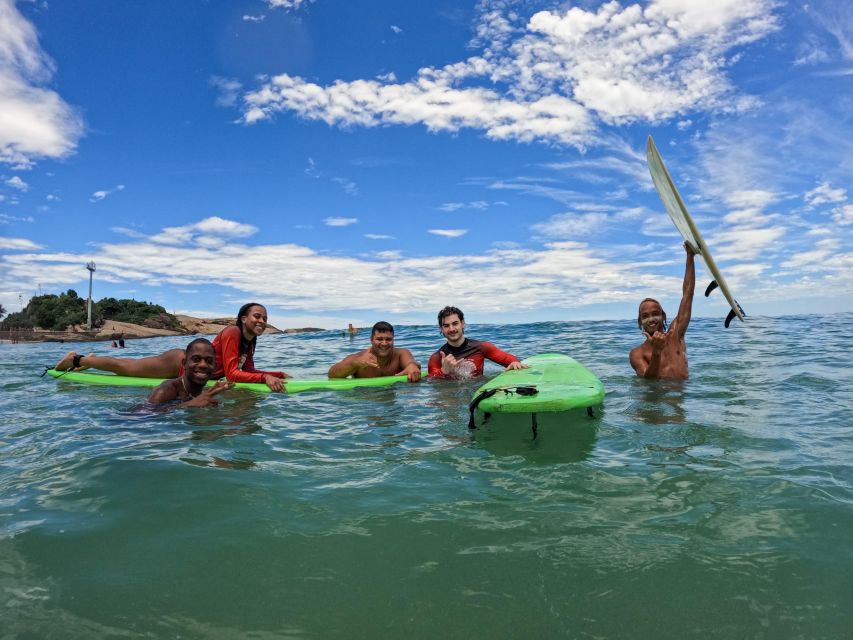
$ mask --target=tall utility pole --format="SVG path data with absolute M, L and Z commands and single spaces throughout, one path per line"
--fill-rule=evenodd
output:
M 96 269 L 96 264 L 92 261 L 87 263 L 86 266 L 90 273 L 89 293 L 88 298 L 87 306 L 88 310 L 87 321 L 87 327 L 90 331 L 92 328 L 92 291 L 93 275 Z

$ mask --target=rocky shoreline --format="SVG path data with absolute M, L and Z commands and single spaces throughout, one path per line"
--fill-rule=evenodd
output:
M 37 329 L 0 331 L 0 341 L 11 342 L 74 342 L 127 340 L 167 336 L 192 335 L 215 335 L 228 326 L 235 324 L 233 318 L 202 319 L 184 315 L 175 315 L 182 326 L 180 330 L 159 329 L 128 323 L 109 320 L 101 327 L 90 330 L 83 325 L 74 326 L 67 331 L 49 331 Z M 284 331 L 268 324 L 265 334 L 314 332 L 325 330 L 312 327 L 284 329 Z

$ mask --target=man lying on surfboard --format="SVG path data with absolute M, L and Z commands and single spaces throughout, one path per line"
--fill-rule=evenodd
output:
M 179 407 L 197 407 L 216 406 L 219 402 L 213 397 L 224 391 L 233 387 L 234 382 L 220 381 L 214 386 L 209 388 L 205 387 L 216 369 L 216 354 L 212 343 L 204 338 L 197 338 L 189 343 L 185 350 L 181 366 L 182 370 L 181 375 L 176 378 L 166 380 L 154 389 L 149 396 L 148 402 L 154 404 L 163 404 L 180 401 Z
M 677 315 L 667 329 L 666 322 L 666 315 L 658 301 L 647 297 L 639 304 L 638 325 L 647 339 L 644 343 L 630 351 L 630 362 L 638 376 L 646 378 L 661 378 L 684 379 L 688 378 L 688 366 L 685 337 L 685 333 L 690 322 L 695 285 L 695 253 L 689 243 L 685 242 L 684 247 L 687 254 L 683 284 L 683 295 Z
M 469 339 L 464 336 L 465 325 L 463 312 L 456 307 L 447 306 L 438 313 L 438 323 L 442 334 L 448 341 L 431 356 L 428 365 L 428 374 L 430 378 L 469 378 L 482 375 L 485 358 L 504 366 L 507 370 L 529 368 L 529 365 L 521 363 L 517 357 L 501 350 L 491 343 Z
M 394 347 L 394 328 L 389 322 L 379 321 L 372 327 L 371 336 L 371 346 L 367 349 L 348 356 L 331 367 L 328 372 L 328 378 L 346 378 L 350 376 L 357 378 L 372 378 L 386 376 L 407 375 L 409 382 L 418 382 L 421 377 L 421 365 L 416 362 L 408 349 Z

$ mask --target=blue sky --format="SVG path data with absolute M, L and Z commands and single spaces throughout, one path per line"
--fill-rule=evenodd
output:
M 244 301 L 263 301 L 276 325 L 336 327 L 385 319 L 402 324 L 432 323 L 440 306 L 456 304 L 472 323 L 631 318 L 640 299 L 650 294 L 674 310 L 680 295 L 684 256 L 680 240 L 653 188 L 645 162 L 645 138 L 652 135 L 729 284 L 748 314 L 853 311 L 853 192 L 853 4 L 839 0 L 796 3 L 750 0 L 615 2 L 304 0 L 224 0 L 132 3 L 92 0 L 83 3 L 0 0 L 0 304 L 14 312 L 34 294 L 88 289 L 87 261 L 96 262 L 94 297 L 131 297 L 197 316 L 231 316 Z M 723 297 L 698 294 L 694 315 L 725 317 Z M 706 274 L 700 264 L 697 289 L 704 289 Z

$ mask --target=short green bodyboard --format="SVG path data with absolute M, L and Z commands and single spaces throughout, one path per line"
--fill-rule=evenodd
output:
M 579 408 L 593 407 L 601 404 L 605 394 L 602 382 L 580 363 L 570 357 L 560 354 L 541 354 L 522 360 L 531 368 L 505 371 L 479 388 L 475 394 L 475 399 L 486 391 L 497 390 L 494 394 L 481 400 L 477 406 L 481 411 L 491 413 L 525 413 L 556 412 Z
M 309 380 L 285 379 L 285 393 L 295 393 L 311 390 L 349 390 L 362 387 L 386 387 L 408 379 L 406 375 L 369 378 L 323 379 L 315 380 Z M 111 374 L 103 374 L 71 371 L 67 372 L 50 369 L 46 373 L 54 378 L 78 383 L 99 385 L 141 387 L 155 387 L 162 383 L 164 379 L 119 376 Z M 235 383 L 234 388 L 245 389 L 260 393 L 270 393 L 269 387 L 262 383 Z M 212 380 L 206 386 L 212 386 L 217 382 Z

